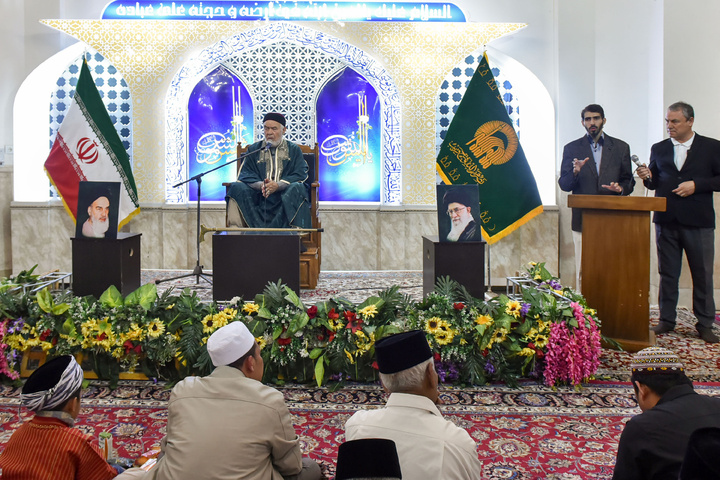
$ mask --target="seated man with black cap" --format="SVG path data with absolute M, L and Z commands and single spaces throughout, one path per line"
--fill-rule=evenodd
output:
M 21 403 L 36 414 L 31 420 L 22 424 L 12 435 L 0 457 L 0 468 L 4 480 L 22 479 L 87 480 L 102 480 L 115 478 L 118 472 L 107 463 L 91 437 L 72 427 L 80 411 L 80 399 L 83 377 L 83 371 L 73 356 L 65 355 L 48 361 L 33 372 L 22 388 Z
M 168 405 L 167 435 L 161 443 L 161 456 L 146 478 L 157 480 L 195 480 L 199 479 L 240 480 L 320 479 L 322 474 L 318 465 L 313 460 L 303 459 L 298 437 L 291 422 L 289 411 L 280 392 L 261 383 L 264 367 L 260 349 L 253 335 L 241 321 L 235 321 L 215 331 L 207 340 L 207 350 L 216 369 L 207 377 L 186 377 L 173 388 Z
M 720 398 L 695 393 L 691 380 L 685 375 L 683 366 L 678 356 L 669 350 L 658 347 L 650 347 L 642 350 L 633 357 L 631 365 L 631 381 L 642 413 L 630 419 L 625 426 L 620 438 L 613 480 L 662 479 L 677 479 L 692 432 L 704 427 L 720 427 Z
M 438 379 L 429 345 L 423 332 L 417 330 L 381 338 L 375 345 L 376 358 L 383 387 L 390 393 L 386 406 L 382 409 L 356 412 L 345 424 L 345 440 L 354 440 L 366 438 L 384 438 L 393 440 L 396 445 L 403 478 L 415 480 L 471 480 L 480 478 L 481 466 L 476 450 L 476 444 L 465 430 L 444 419 L 436 406 L 439 402 Z
M 397 480 L 402 478 L 396 447 L 394 442 L 388 439 L 372 438 L 347 441 L 340 445 L 337 459 L 335 480 Z
M 227 195 L 229 222 L 255 228 L 311 228 L 311 222 L 308 192 L 304 183 L 308 175 L 308 167 L 298 146 L 284 138 L 286 130 L 286 121 L 284 116 L 278 113 L 267 113 L 263 120 L 265 139 L 249 146 L 247 151 L 252 153 L 244 158 L 237 182 L 231 183 Z M 233 203 L 238 206 L 241 218 L 233 222 L 231 213 L 237 210 Z

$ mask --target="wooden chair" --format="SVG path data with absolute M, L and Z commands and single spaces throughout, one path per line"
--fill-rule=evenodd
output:
M 305 251 L 300 254 L 300 288 L 313 289 L 317 287 L 321 263 L 321 232 L 313 232 L 302 237 L 302 241 Z M 319 145 L 315 142 L 314 146 L 298 145 L 303 153 L 303 157 L 308 165 L 308 177 L 305 183 L 310 201 L 311 223 L 312 228 L 321 229 L 321 224 L 319 218 L 318 205 L 319 207 L 318 192 L 319 185 L 318 173 Z M 243 227 L 248 225 L 241 225 L 239 212 L 231 211 L 238 208 L 234 202 L 229 202 L 226 208 L 226 227 Z M 247 151 L 247 147 L 242 147 L 238 144 L 237 151 L 238 158 Z M 238 174 L 242 163 L 238 163 Z M 227 190 L 229 183 L 223 183 Z

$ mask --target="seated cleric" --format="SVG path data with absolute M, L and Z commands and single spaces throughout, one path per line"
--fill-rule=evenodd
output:
M 251 153 L 244 159 L 237 181 L 229 186 L 226 199 L 232 212 L 232 203 L 236 203 L 241 215 L 240 225 L 255 228 L 311 228 L 311 219 L 308 192 L 304 183 L 308 175 L 308 167 L 298 146 L 284 138 L 286 130 L 286 119 L 281 113 L 267 113 L 263 119 L 265 139 L 249 146 L 247 151 Z

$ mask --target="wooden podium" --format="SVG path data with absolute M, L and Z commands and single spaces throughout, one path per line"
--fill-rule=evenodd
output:
M 602 323 L 602 334 L 615 340 L 627 351 L 636 351 L 655 344 L 655 335 L 649 328 L 650 242 L 650 232 L 651 224 L 649 216 L 651 211 L 665 211 L 666 199 L 662 197 L 643 197 L 600 195 L 568 195 L 568 207 L 583 209 L 582 253 L 582 292 L 591 308 L 595 308 Z

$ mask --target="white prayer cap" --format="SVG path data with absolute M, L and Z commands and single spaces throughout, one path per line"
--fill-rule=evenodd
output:
M 239 359 L 249 351 L 253 345 L 255 341 L 254 337 L 242 321 L 235 321 L 216 330 L 209 338 L 207 342 L 207 349 L 214 366 L 221 366 L 228 365 Z

